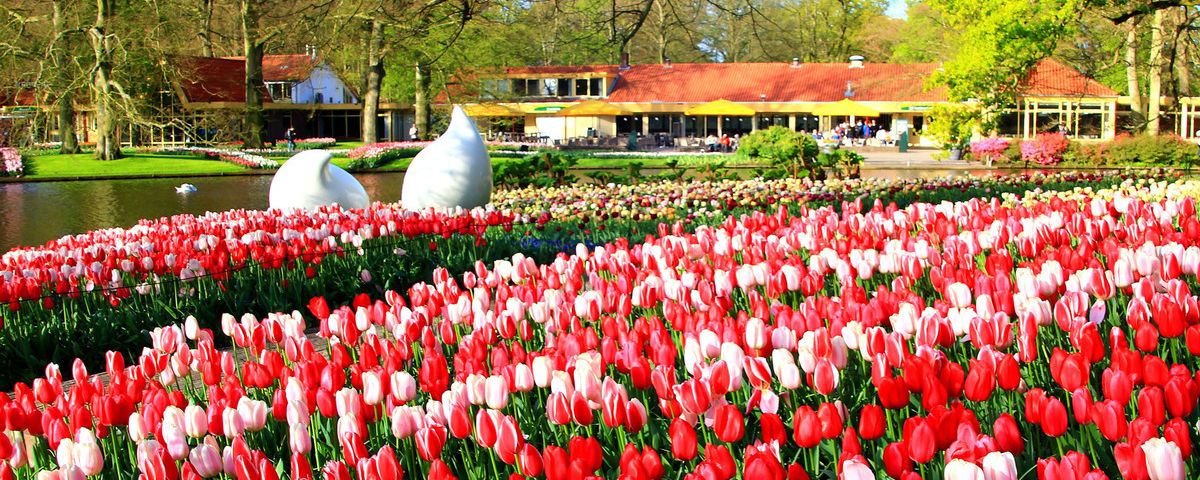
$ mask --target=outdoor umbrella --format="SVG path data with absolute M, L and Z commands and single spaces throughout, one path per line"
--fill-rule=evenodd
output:
M 813 110 L 813 114 L 820 116 L 839 116 L 862 117 L 878 117 L 881 112 L 849 99 L 844 99 L 837 102 L 822 105 Z
M 599 129 L 599 117 L 606 116 L 610 116 L 629 115 L 629 111 L 615 105 L 599 100 L 589 100 L 573 104 L 557 112 L 556 115 L 564 117 L 593 117 L 593 128 L 598 131 Z M 564 122 L 564 130 L 566 129 L 565 120 Z

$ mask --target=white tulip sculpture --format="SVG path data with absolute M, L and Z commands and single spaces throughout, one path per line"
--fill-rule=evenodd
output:
M 316 207 L 335 203 L 347 209 L 368 207 L 370 203 L 369 196 L 363 187 L 351 174 L 331 163 L 332 155 L 325 150 L 309 150 L 296 154 L 279 168 L 272 181 L 269 194 L 269 203 L 271 208 L 286 209 L 312 209 Z
M 428 208 L 448 208 L 461 207 L 467 209 L 483 206 L 489 203 L 492 189 L 492 166 L 485 146 L 473 121 L 459 106 L 455 106 L 446 132 L 416 155 L 406 172 L 401 197 L 403 206 L 410 210 L 422 210 Z

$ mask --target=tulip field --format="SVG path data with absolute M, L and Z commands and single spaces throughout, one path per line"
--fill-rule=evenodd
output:
M 144 221 L 133 228 L 97 231 L 7 253 L 0 259 L 1 361 L 7 362 L 11 395 L 0 397 L 0 479 L 396 479 L 939 479 L 1187 479 L 1200 473 L 1192 448 L 1200 412 L 1200 216 L 1200 182 L 1159 171 L 918 181 L 725 181 L 498 191 L 487 210 L 412 213 L 394 205 L 291 213 L 238 211 Z

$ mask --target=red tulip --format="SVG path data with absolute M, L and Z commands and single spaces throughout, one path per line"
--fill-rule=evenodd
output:
M 935 433 L 932 427 L 927 423 L 925 419 L 918 417 L 912 417 L 905 421 L 903 436 L 903 443 L 908 453 L 909 458 L 915 462 L 923 464 L 931 460 L 937 451 Z
M 990 366 L 991 364 L 977 360 L 971 360 L 969 373 L 967 374 L 964 389 L 966 399 L 976 402 L 982 402 L 987 400 L 990 396 L 996 385 L 996 378 L 994 369 Z
M 690 460 L 696 456 L 697 452 L 697 435 L 692 425 L 677 417 L 671 424 L 669 428 L 669 435 L 671 442 L 671 449 L 673 457 L 678 460 Z
M 873 404 L 868 404 L 863 407 L 859 414 L 859 423 L 858 432 L 861 437 L 866 440 L 874 440 L 883 436 L 886 426 L 886 421 L 883 409 L 877 405 Z
M 798 408 L 793 416 L 793 438 L 797 445 L 803 448 L 812 448 L 819 444 L 822 438 L 821 423 L 816 413 L 809 406 L 805 405 Z
M 1044 433 L 1049 436 L 1054 437 L 1058 437 L 1064 434 L 1067 430 L 1068 418 L 1064 404 L 1055 397 L 1048 397 L 1042 413 L 1040 424 Z
M 817 414 L 820 421 L 822 438 L 827 439 L 832 439 L 837 437 L 841 434 L 843 427 L 843 420 L 837 408 L 831 403 L 826 402 L 821 404 L 818 409 Z
M 883 460 L 885 471 L 893 478 L 900 478 L 903 473 L 911 470 L 912 466 L 912 462 L 903 443 L 898 442 L 892 442 L 885 447 L 883 453 Z
M 725 404 L 715 409 L 713 429 L 719 439 L 724 442 L 731 443 L 739 441 L 743 437 L 745 428 L 743 415 L 737 406 L 730 404 Z

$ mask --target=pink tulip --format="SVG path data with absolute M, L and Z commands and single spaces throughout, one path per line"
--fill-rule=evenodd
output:
M 985 480 L 984 471 L 976 464 L 960 459 L 952 459 L 946 466 L 944 473 L 945 480 Z
M 995 451 L 987 454 L 981 462 L 985 480 L 1016 480 L 1019 476 L 1013 455 L 1009 452 L 1001 452 Z
M 417 389 L 416 382 L 412 375 L 405 371 L 398 371 L 393 373 L 390 378 L 391 393 L 395 396 L 397 401 L 402 402 L 407 402 L 412 400 L 416 397 Z
M 494 375 L 486 378 L 485 385 L 485 397 L 488 408 L 495 410 L 502 410 L 507 406 L 509 397 L 509 391 L 507 382 L 503 377 Z
M 311 437 L 308 431 L 308 426 L 300 423 L 289 424 L 289 448 L 293 454 L 302 455 L 307 455 L 311 449 Z
M 379 405 L 384 399 L 382 384 L 379 374 L 373 371 L 367 371 L 362 373 L 362 397 L 363 401 L 366 405 L 373 406 Z
M 535 385 L 540 388 L 546 388 L 550 386 L 552 375 L 554 369 L 550 357 L 540 356 L 532 359 L 531 366 Z
M 239 414 L 238 410 L 227 406 L 223 411 L 222 418 L 224 435 L 228 438 L 233 438 L 242 434 L 245 430 L 245 422 L 243 417 Z
M 840 480 L 875 480 L 874 474 L 871 468 L 854 457 L 843 462 Z
M 744 336 L 747 347 L 754 350 L 762 349 L 766 345 L 767 339 L 765 331 L 765 326 L 762 320 L 757 318 L 751 318 L 746 322 Z
M 189 446 L 187 441 L 187 437 L 181 426 L 174 422 L 168 422 L 164 421 L 162 427 L 162 434 L 161 441 L 165 446 L 169 455 L 176 460 L 180 460 L 186 458 L 189 451 Z
M 185 433 L 192 438 L 202 438 L 208 433 L 208 418 L 204 409 L 198 405 L 193 404 L 186 407 L 183 416 L 183 425 Z
M 197 474 L 204 478 L 210 478 L 221 474 L 223 470 L 222 459 L 217 449 L 211 445 L 205 443 L 201 443 L 190 451 L 188 459 L 195 469 Z
M 1146 470 L 1151 480 L 1184 480 L 1187 476 L 1186 469 L 1180 449 L 1175 443 L 1156 437 L 1148 440 L 1142 444 L 1141 448 L 1145 454 Z
M 947 286 L 944 297 L 954 308 L 965 308 L 973 304 L 970 288 L 965 284 L 956 282 Z
M 265 428 L 268 411 L 268 407 L 265 402 L 257 400 L 252 400 L 247 397 L 242 397 L 238 403 L 238 414 L 241 418 L 245 431 L 256 432 Z

